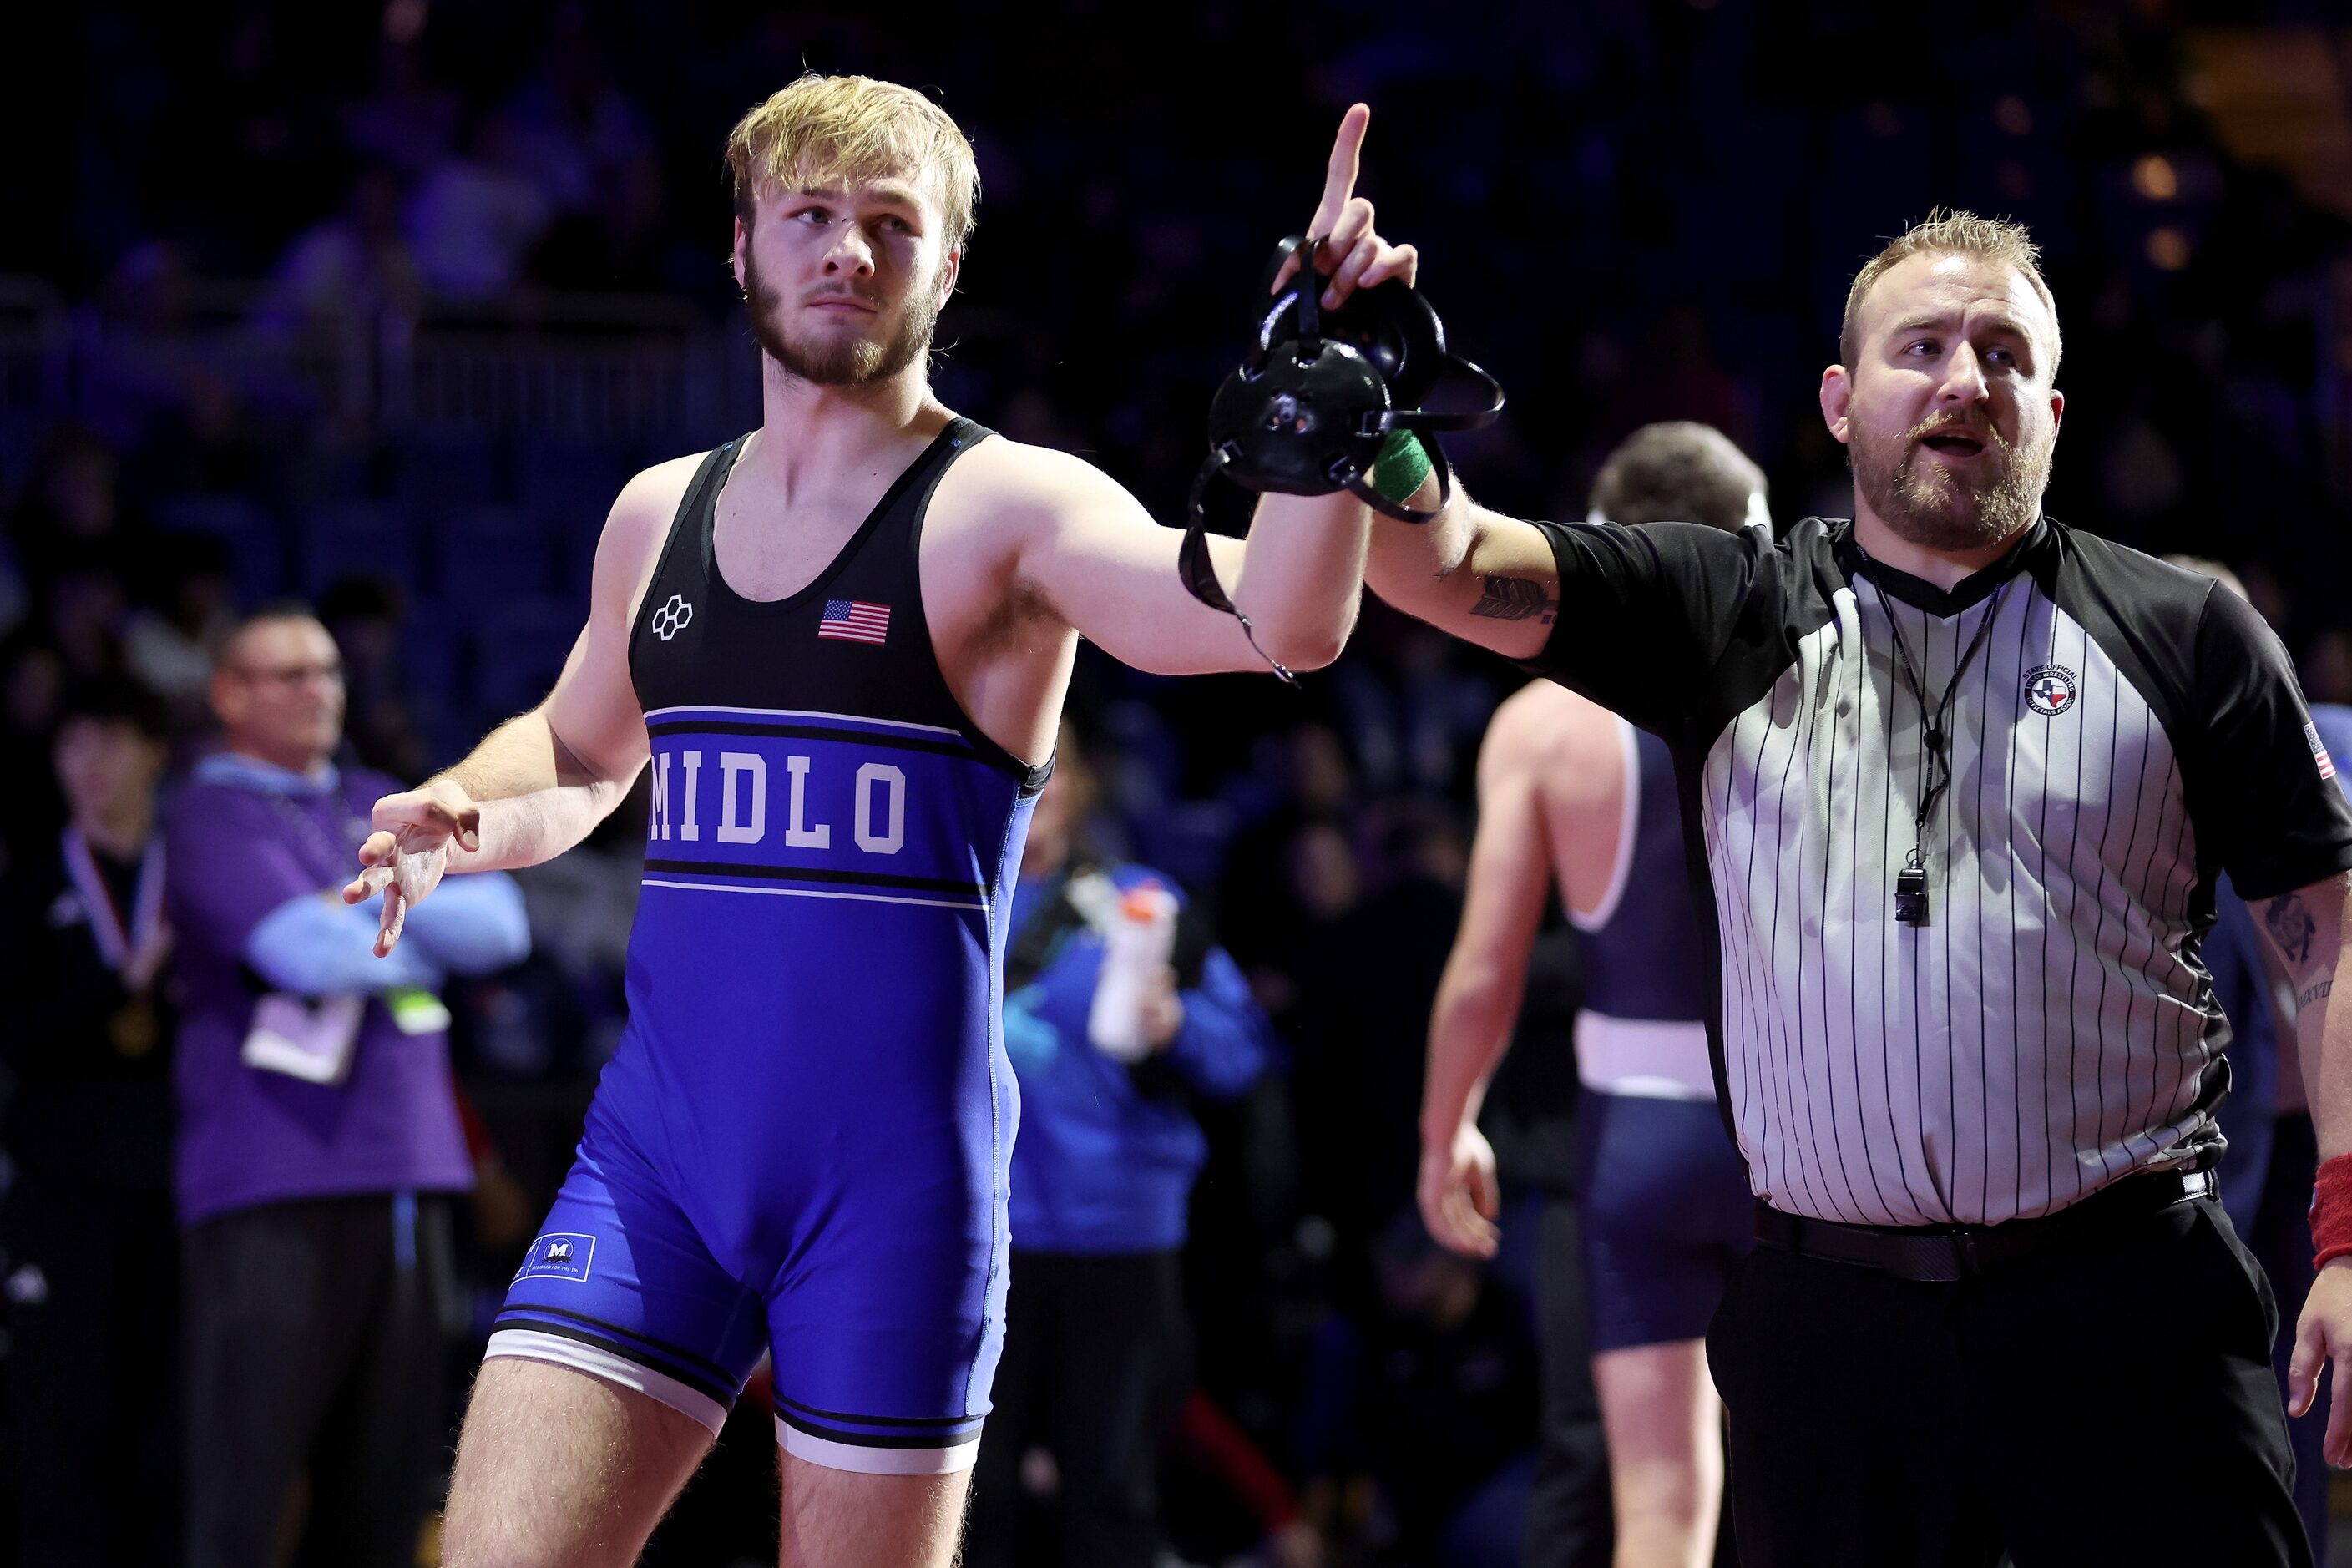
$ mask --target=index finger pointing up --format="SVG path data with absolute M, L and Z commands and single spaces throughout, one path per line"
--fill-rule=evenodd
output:
M 1308 234 L 1317 239 L 1328 235 L 1351 195 L 1359 169 L 1359 157 L 1370 120 L 1370 107 L 1360 102 L 1351 105 L 1343 117 L 1329 156 L 1326 184 Z

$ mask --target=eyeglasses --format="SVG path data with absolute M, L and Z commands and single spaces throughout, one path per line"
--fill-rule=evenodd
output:
M 231 666 L 227 671 L 241 679 L 256 683 L 267 683 L 285 687 L 294 687 L 316 680 L 340 683 L 343 678 L 343 666 L 338 661 L 289 666 L 267 668 L 247 666 Z

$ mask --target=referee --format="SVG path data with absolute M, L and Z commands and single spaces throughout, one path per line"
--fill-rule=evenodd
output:
M 2005 1549 L 2021 1568 L 2157 1562 L 2308 1565 L 2270 1348 L 2275 1305 L 2212 1195 L 2230 1036 L 2198 952 L 2224 869 L 2255 911 L 2302 1004 L 2297 1033 L 2323 1157 L 2352 1149 L 2352 1004 L 2332 999 L 2344 970 L 2352 823 L 2281 647 L 2249 606 L 2210 582 L 2063 525 L 2039 510 L 2063 412 L 2056 309 L 2021 227 L 1952 213 L 1905 233 L 1854 279 L 1820 405 L 1856 477 L 1853 521 L 1805 521 L 1776 545 L 1755 531 L 1518 522 L 1459 500 L 1436 526 L 1377 525 L 1367 578 L 1392 604 L 1531 666 L 1666 740 L 1675 755 L 1690 871 L 1714 967 L 1710 1029 L 1717 1092 L 1759 1198 L 1758 1242 L 1709 1327 L 1708 1357 L 1729 1411 L 1737 1544 L 1747 1568 L 1992 1563 Z M 2305 1405 L 2323 1355 L 2352 1356 L 2352 1270 L 2324 1268 L 2304 1310 L 2294 1393 Z M 2352 1157 L 2323 1166 L 2313 1223 L 2322 1261 L 2352 1250 Z M 2326 1452 L 2352 1462 L 2341 1399 Z

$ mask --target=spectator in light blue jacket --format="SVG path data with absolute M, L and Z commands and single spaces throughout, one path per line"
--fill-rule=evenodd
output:
M 1020 1552 L 1022 1459 L 1034 1447 L 1052 1455 L 1057 1501 L 1055 1561 L 1094 1568 L 1146 1568 L 1158 1546 L 1156 1470 L 1160 1442 L 1191 1384 L 1179 1265 L 1191 1189 L 1207 1158 L 1207 1141 L 1190 1107 L 1194 1096 L 1237 1097 L 1266 1069 L 1273 1037 L 1241 973 L 1168 877 L 1089 856 L 1079 838 L 1090 781 L 1074 736 L 1066 726 L 1050 781 L 1031 824 L 1013 910 L 1003 1027 L 1023 1097 L 1011 1173 L 1012 1282 L 1003 1353 L 993 1385 L 990 1436 L 979 1457 L 966 1563 L 974 1568 L 1029 1560 Z M 1096 1046 L 1088 1026 L 1119 898 L 1146 883 L 1156 883 L 1179 899 L 1173 953 L 1145 986 L 1141 1057 L 1129 1063 Z

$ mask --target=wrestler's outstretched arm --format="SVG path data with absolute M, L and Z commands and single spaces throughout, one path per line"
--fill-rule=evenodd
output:
M 1021 532 L 1010 590 L 1020 599 L 1044 602 L 1060 619 L 1122 661 L 1159 674 L 1265 669 L 1269 659 L 1293 669 L 1319 668 L 1337 658 L 1354 622 L 1362 581 L 1369 509 L 1346 492 L 1322 497 L 1264 496 L 1247 542 L 1213 536 L 1207 541 L 1217 574 L 1254 631 L 1246 634 L 1239 619 L 1202 604 L 1184 588 L 1177 566 L 1181 533 L 1158 525 L 1121 487 L 1080 459 L 1036 448 L 1023 448 L 1020 469 L 990 498 L 992 511 L 1010 517 Z M 1389 244 L 1374 231 L 1372 204 L 1353 193 L 1370 110 L 1359 103 L 1346 112 L 1328 159 L 1325 185 L 1307 232 L 1326 241 L 1318 258 L 1334 271 L 1324 299 L 1333 306 L 1355 290 L 1398 278 L 1411 284 L 1418 264 L 1414 247 Z
M 374 805 L 373 832 L 358 854 L 363 869 L 342 891 L 349 904 L 384 893 L 377 953 L 385 956 L 398 942 L 408 906 L 427 896 L 446 871 L 513 868 L 546 861 L 581 841 L 617 804 L 647 760 L 648 742 L 628 669 L 627 647 L 634 611 L 682 489 L 698 457 L 657 465 L 630 481 L 614 503 L 596 551 L 590 616 L 551 691 L 537 707 L 500 725 L 461 763 L 415 790 L 384 797 Z
M 990 508 L 998 523 L 1019 531 L 1006 589 L 1010 603 L 1036 605 L 1131 667 L 1161 675 L 1266 670 L 1271 660 L 1293 670 L 1321 668 L 1337 658 L 1354 622 L 1362 578 L 1367 510 L 1351 496 L 1266 498 L 1248 542 L 1212 537 L 1216 571 L 1255 633 L 1239 619 L 1199 602 L 1183 586 L 1178 567 L 1179 531 L 1160 526 L 1124 488 L 1079 458 L 1040 448 L 1020 448 L 1015 461 L 998 465 L 1006 479 Z

